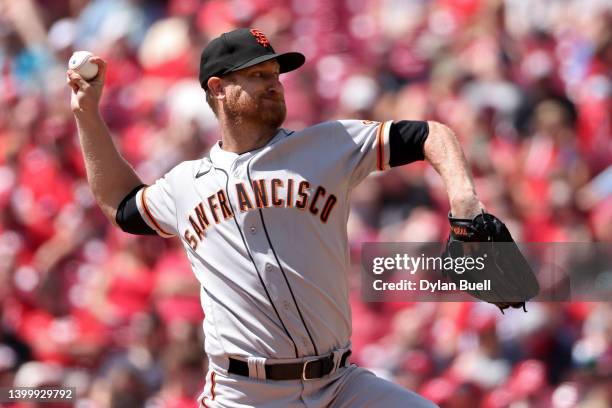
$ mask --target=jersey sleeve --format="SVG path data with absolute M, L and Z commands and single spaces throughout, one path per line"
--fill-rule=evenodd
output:
M 350 166 L 350 182 L 351 186 L 355 186 L 373 171 L 381 171 L 389 168 L 389 158 L 390 152 L 389 135 L 389 131 L 392 121 L 382 122 L 377 122 L 362 120 L 341 120 L 340 122 L 349 136 L 352 142 L 354 147 L 351 152 L 349 160 Z
M 364 120 L 341 120 L 340 122 L 354 145 L 349 154 L 349 167 L 351 186 L 355 186 L 371 172 L 385 170 L 390 168 L 407 164 L 424 159 L 424 145 L 429 133 L 428 123 L 424 121 L 414 121 L 404 120 L 396 122 L 391 121 L 383 122 L 375 122 Z
M 157 234 L 165 238 L 169 238 L 177 235 L 177 221 L 176 208 L 170 174 L 166 174 L 165 176 L 159 179 L 152 185 L 143 187 L 136 195 L 136 202 L 138 210 L 146 224 L 158 233 Z

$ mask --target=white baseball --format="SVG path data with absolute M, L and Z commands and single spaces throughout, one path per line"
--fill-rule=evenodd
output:
M 76 72 L 84 79 L 88 81 L 94 79 L 98 72 L 98 65 L 89 61 L 89 59 L 94 55 L 90 52 L 86 51 L 76 51 L 70 58 L 68 68 Z

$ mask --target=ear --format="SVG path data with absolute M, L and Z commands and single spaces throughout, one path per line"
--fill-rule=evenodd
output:
M 212 76 L 208 80 L 207 85 L 212 95 L 215 99 L 223 99 L 225 98 L 225 94 L 221 78 Z

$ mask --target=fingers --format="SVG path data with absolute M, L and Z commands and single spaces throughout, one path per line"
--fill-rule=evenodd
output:
M 77 93 L 79 88 L 77 87 L 79 86 L 73 83 L 72 83 L 70 78 L 67 73 L 66 81 L 67 85 L 69 85 L 73 91 L 73 93 Z
M 92 56 L 89 60 L 90 62 L 95 63 L 98 67 L 98 72 L 96 76 L 92 82 L 101 83 L 105 81 L 107 66 L 106 62 L 100 57 L 98 56 Z
M 88 82 L 84 80 L 81 76 L 72 70 L 68 70 L 67 73 L 67 80 L 68 84 L 72 87 L 75 92 L 80 89 L 85 89 L 89 87 L 89 86 Z

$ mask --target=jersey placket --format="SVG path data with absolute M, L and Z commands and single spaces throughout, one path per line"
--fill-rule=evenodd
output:
M 210 171 L 203 170 L 201 178 L 208 175 L 207 188 L 196 187 L 197 194 L 202 202 L 207 201 L 206 197 L 215 191 L 224 191 L 230 211 L 233 219 L 215 225 L 215 233 L 224 236 L 221 240 L 232 241 L 236 244 L 240 243 L 244 247 L 247 257 L 243 262 L 234 263 L 234 268 L 240 268 L 233 271 L 218 265 L 216 269 L 226 277 L 239 284 L 241 275 L 255 274 L 259 279 L 260 283 L 259 289 L 255 286 L 243 287 L 246 289 L 259 290 L 262 298 L 267 300 L 255 300 L 264 303 L 266 308 L 272 306 L 273 316 L 267 315 L 261 315 L 261 311 L 257 308 L 241 309 L 234 311 L 250 320 L 254 319 L 260 323 L 260 328 L 265 330 L 268 319 L 272 318 L 278 322 L 287 336 L 285 344 L 274 347 L 278 350 L 288 350 L 288 344 L 294 357 L 298 355 L 297 345 L 285 327 L 285 323 L 281 319 L 276 307 L 272 302 L 271 297 L 263 283 L 263 279 L 255 264 L 245 239 L 248 232 L 235 216 L 239 211 L 232 200 L 231 192 L 233 187 L 230 166 L 239 158 L 228 155 L 212 155 L 209 157 Z M 203 253 L 196 251 L 197 256 L 207 257 Z M 208 253 L 209 257 L 215 258 L 214 253 Z M 231 292 L 223 291 L 228 296 L 232 296 Z M 234 290 L 242 290 L 240 285 Z M 280 343 L 284 339 L 276 337 Z M 217 208 L 219 216 L 222 211 Z M 209 215 L 211 222 L 214 217 Z M 205 277 L 202 282 L 208 282 Z M 222 301 L 216 300 L 214 302 L 220 303 Z M 229 336 L 233 335 L 230 329 Z M 213 209 L 208 208 L 212 214 Z
M 267 208 L 256 208 L 251 211 L 241 212 L 236 202 L 237 198 L 233 194 L 229 195 L 236 212 L 235 216 L 237 221 L 241 225 L 244 232 L 247 249 L 251 254 L 255 265 L 260 274 L 278 313 L 295 344 L 298 351 L 299 357 L 317 354 L 316 347 L 311 340 L 298 305 L 292 292 L 291 283 L 279 263 L 278 254 L 275 253 L 271 239 L 270 232 L 266 229 L 264 213 Z M 241 157 L 233 163 L 230 169 L 230 188 L 237 183 L 245 183 L 250 194 L 254 196 L 252 179 L 266 179 L 271 179 L 272 175 L 259 173 L 249 174 L 248 164 L 256 157 Z M 274 231 L 275 235 L 282 231 Z

